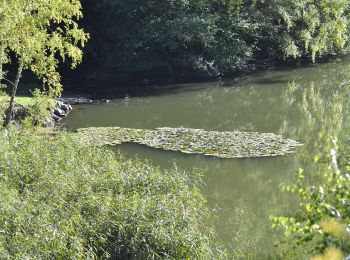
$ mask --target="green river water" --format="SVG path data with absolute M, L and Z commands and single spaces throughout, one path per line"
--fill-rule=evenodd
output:
M 153 87 L 146 87 L 135 95 L 129 92 L 129 98 L 114 99 L 112 103 L 95 105 L 82 105 L 76 106 L 64 123 L 71 131 L 81 127 L 100 126 L 116 126 L 132 128 L 180 127 L 199 128 L 210 130 L 229 131 L 234 130 L 278 133 L 305 144 L 293 155 L 273 158 L 241 159 L 219 159 L 157 150 L 134 144 L 123 144 L 117 148 L 128 158 L 146 159 L 163 168 L 173 167 L 175 162 L 179 169 L 189 172 L 200 171 L 203 176 L 203 191 L 213 212 L 212 222 L 219 236 L 219 242 L 229 249 L 232 257 L 247 257 L 253 259 L 271 258 L 279 250 L 275 245 L 280 237 L 280 233 L 271 228 L 270 215 L 286 215 L 294 209 L 297 201 L 294 195 L 281 192 L 279 186 L 283 182 L 291 183 L 298 168 L 305 168 L 308 176 L 315 176 L 319 173 L 312 159 L 318 154 L 328 153 L 326 146 L 327 136 L 336 137 L 347 131 L 350 76 L 350 57 L 322 64 L 305 67 L 276 69 L 254 74 L 238 80 Z

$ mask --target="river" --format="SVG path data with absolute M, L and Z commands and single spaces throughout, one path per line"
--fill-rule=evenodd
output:
M 113 99 L 113 103 L 93 105 L 77 105 L 64 123 L 68 129 L 73 130 L 83 127 L 98 126 L 116 126 L 134 128 L 178 127 L 199 128 L 210 130 L 229 131 L 234 130 L 278 133 L 305 144 L 295 154 L 276 158 L 238 159 L 219 159 L 157 150 L 134 144 L 123 144 L 117 148 L 128 158 L 136 158 L 150 161 L 155 165 L 166 169 L 175 165 L 180 169 L 188 172 L 199 171 L 203 176 L 202 188 L 213 214 L 212 222 L 219 236 L 219 242 L 229 249 L 231 256 L 255 259 L 269 258 L 279 253 L 276 243 L 281 238 L 280 233 L 271 228 L 270 215 L 288 215 L 297 205 L 296 195 L 280 192 L 280 183 L 293 183 L 294 174 L 300 166 L 304 168 L 308 176 L 318 176 L 317 168 L 314 164 L 314 157 L 328 152 L 325 145 L 328 136 L 335 137 L 347 131 L 350 76 L 350 58 L 346 57 L 323 64 L 294 68 L 280 68 L 252 74 L 238 80 L 229 80 L 222 82 L 212 82 L 146 87 L 141 91 L 127 93 L 129 97 Z

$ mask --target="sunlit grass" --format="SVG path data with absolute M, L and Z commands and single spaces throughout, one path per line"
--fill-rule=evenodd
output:
M 53 138 L 35 134 L 32 130 L 19 130 L 11 128 L 0 130 L 0 170 L 1 174 L 0 191 L 0 259 L 31 259 L 93 259 L 97 258 L 130 259 L 158 259 L 162 258 L 181 259 L 218 259 L 211 249 L 211 231 L 205 225 L 209 213 L 205 206 L 206 202 L 200 192 L 185 174 L 174 169 L 166 173 L 146 163 L 116 159 L 116 155 L 107 148 L 92 148 L 72 134 L 60 133 Z
M 17 91 L 17 95 L 15 98 L 15 102 L 16 102 L 24 106 L 29 106 L 34 104 L 34 98 L 32 93 L 36 90 L 41 89 L 40 85 L 32 83 L 24 83 L 20 84 Z M 0 102 L 7 102 L 10 100 L 10 96 L 11 90 L 10 88 L 5 88 L 4 92 L 0 92 Z
M 20 104 L 24 106 L 28 106 L 33 104 L 34 103 L 33 98 L 34 97 L 29 97 L 29 96 L 27 97 L 21 96 L 19 97 L 15 97 L 15 101 Z M 8 102 L 10 101 L 10 97 L 9 96 L 5 96 L 4 95 L 0 96 L 0 102 Z

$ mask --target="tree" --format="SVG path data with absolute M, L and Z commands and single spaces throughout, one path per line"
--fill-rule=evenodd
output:
M 93 36 L 87 48 L 88 55 L 93 64 L 97 63 L 104 68 L 113 68 L 117 71 L 135 76 L 135 72 L 142 75 L 147 74 L 165 75 L 170 77 L 196 73 L 214 75 L 222 71 L 231 71 L 245 66 L 250 57 L 250 49 L 236 32 L 236 28 L 242 26 L 227 21 L 228 14 L 220 0 L 215 1 L 203 0 L 109 0 L 102 1 L 82 0 L 85 12 L 84 26 Z
M 18 66 L 16 78 L 14 82 L 4 78 L 5 81 L 11 84 L 12 88 L 10 103 L 6 115 L 5 126 L 10 123 L 12 115 L 14 100 L 20 79 L 24 70 L 30 70 L 42 81 L 47 90 L 54 95 L 60 95 L 62 88 L 60 81 L 60 75 L 57 69 L 60 62 L 64 62 L 68 58 L 71 62 L 71 67 L 75 68 L 77 64 L 81 62 L 82 58 L 82 48 L 89 37 L 83 30 L 79 28 L 76 21 L 82 17 L 80 0 L 35 0 L 33 1 L 21 0 L 0 1 L 0 62 L 7 63 L 13 58 Z
M 90 31 L 93 37 L 87 48 L 88 59 L 95 69 L 97 64 L 104 69 L 109 68 L 124 75 L 156 76 L 186 76 L 201 75 L 214 75 L 245 70 L 262 61 L 280 61 L 284 59 L 306 58 L 315 61 L 318 56 L 341 53 L 347 50 L 349 30 L 348 25 L 350 2 L 346 0 L 186 0 L 106 0 L 102 1 L 82 0 L 86 17 L 83 22 L 84 28 Z
M 254 24 L 255 29 L 251 36 L 256 44 L 256 50 L 260 51 L 259 56 L 273 56 L 279 58 L 294 57 L 292 58 L 309 57 L 314 63 L 318 56 L 320 57 L 329 54 L 333 54 L 340 53 L 347 49 L 349 29 L 348 22 L 350 11 L 350 5 L 349 1 L 343 0 L 325 0 L 321 1 L 317 0 L 245 0 L 240 4 L 239 12 L 249 14 L 249 24 Z

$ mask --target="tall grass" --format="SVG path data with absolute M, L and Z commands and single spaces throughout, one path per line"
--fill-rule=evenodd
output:
M 0 129 L 0 258 L 43 259 L 93 259 L 97 258 L 152 259 L 164 258 L 181 259 L 187 258 L 196 259 L 205 259 L 217 257 L 211 249 L 211 232 L 205 225 L 208 212 L 205 206 L 205 200 L 197 188 L 191 184 L 187 176 L 175 169 L 169 172 L 163 172 L 146 163 L 117 159 L 114 153 L 107 149 L 89 147 L 71 134 L 61 133 L 53 138 L 47 135 L 37 135 L 31 130 L 10 129 Z

